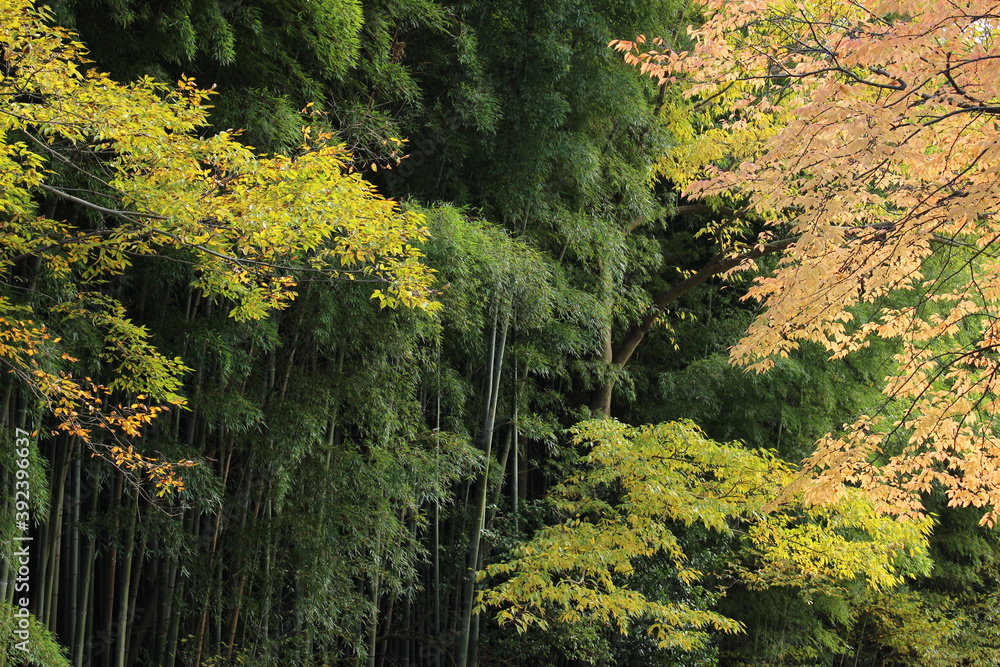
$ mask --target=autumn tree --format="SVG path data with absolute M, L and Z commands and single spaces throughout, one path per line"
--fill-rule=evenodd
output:
M 728 634 L 744 630 L 740 624 L 715 611 L 690 604 L 696 595 L 686 594 L 677 600 L 656 601 L 630 584 L 640 562 L 659 555 L 673 564 L 672 576 L 686 587 L 697 588 L 711 574 L 691 566 L 678 535 L 687 526 L 698 525 L 716 533 L 740 535 L 747 543 L 753 565 L 734 568 L 737 579 L 757 589 L 778 585 L 837 595 L 845 582 L 858 579 L 874 590 L 890 589 L 928 568 L 925 537 L 931 526 L 930 519 L 897 521 L 882 514 L 856 489 L 825 507 L 806 508 L 796 501 L 779 502 L 776 494 L 791 478 L 794 468 L 766 451 L 710 441 L 690 421 L 631 428 L 611 419 L 585 421 L 572 429 L 576 443 L 589 447 L 579 469 L 551 491 L 551 499 L 563 522 L 540 530 L 532 539 L 515 549 L 511 560 L 487 566 L 486 573 L 499 579 L 478 598 L 484 608 L 495 608 L 498 622 L 515 624 L 520 631 L 554 622 L 596 624 L 628 632 L 631 623 L 639 620 L 661 648 L 672 647 L 687 651 L 704 646 L 711 628 Z
M 227 132 L 201 138 L 195 133 L 207 124 L 207 92 L 186 78 L 173 87 L 147 79 L 121 86 L 96 69 L 87 69 L 86 51 L 70 32 L 47 25 L 48 15 L 27 3 L 12 0 L 3 7 L 2 40 L 3 58 L 0 169 L 5 191 L 0 207 L 4 232 L 0 269 L 12 291 L 0 299 L 3 321 L 2 362 L 45 401 L 65 432 L 93 441 L 96 429 L 108 429 L 129 438 L 167 405 L 181 405 L 180 376 L 187 370 L 181 359 L 162 356 L 149 341 L 149 331 L 130 322 L 125 308 L 101 287 L 126 271 L 137 256 L 167 256 L 195 267 L 194 285 L 208 297 L 224 300 L 236 320 L 258 319 L 292 301 L 299 277 L 372 281 L 384 287 L 373 292 L 384 306 L 406 305 L 431 310 L 436 307 L 429 292 L 430 276 L 412 243 L 426 236 L 419 215 L 402 213 L 347 168 L 348 155 L 329 136 L 306 128 L 297 153 L 262 157 Z M 74 359 L 42 321 L 50 316 L 62 322 L 87 321 L 104 333 L 100 360 L 116 370 L 106 387 L 73 375 Z M 43 316 L 21 297 L 18 273 L 28 262 L 55 284 Z M 164 471 L 126 446 L 111 446 L 110 456 L 126 467 L 158 475 Z M 51 213 L 41 216 L 36 203 L 39 196 L 51 197 Z M 107 393 L 121 405 L 104 408 Z
M 1000 405 L 997 394 L 998 262 L 992 249 L 997 237 L 998 163 L 997 13 L 992 3 L 873 2 L 867 3 L 709 3 L 709 20 L 691 33 L 696 43 L 689 51 L 672 52 L 657 41 L 617 43 L 631 61 L 663 83 L 676 82 L 694 109 L 712 108 L 723 120 L 713 140 L 717 150 L 703 152 L 686 195 L 730 204 L 767 222 L 767 230 L 756 242 L 724 248 L 731 269 L 749 267 L 755 255 L 783 250 L 777 269 L 756 281 L 748 296 L 763 301 L 764 309 L 732 354 L 733 360 L 762 371 L 807 340 L 823 344 L 835 358 L 867 345 L 873 337 L 899 338 L 898 370 L 887 380 L 885 395 L 908 402 L 900 417 L 875 414 L 861 418 L 842 433 L 822 439 L 807 462 L 809 499 L 837 499 L 849 486 L 862 486 L 884 511 L 919 512 L 921 494 L 941 486 L 953 505 L 982 507 L 985 522 L 993 524 L 998 506 L 998 440 L 991 420 Z M 957 260 L 938 272 L 925 271 L 927 256 L 943 244 Z M 905 290 L 915 295 L 914 306 L 886 306 L 886 296 Z M 879 305 L 878 314 L 863 322 L 856 317 L 859 302 Z M 732 137 L 745 138 L 738 150 L 733 150 Z

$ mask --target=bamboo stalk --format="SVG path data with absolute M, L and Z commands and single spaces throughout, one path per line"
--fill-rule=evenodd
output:
M 376 551 L 373 559 L 373 563 L 376 569 L 372 577 L 371 586 L 371 617 L 369 623 L 369 630 L 367 663 L 368 667 L 375 667 L 376 663 L 376 646 L 378 625 L 379 605 L 380 597 L 379 593 L 380 585 L 380 579 L 378 567 L 380 567 L 382 546 L 381 543 L 381 532 L 377 534 L 376 547 Z
M 76 622 L 77 632 L 73 644 L 73 667 L 83 667 L 85 649 L 92 624 L 92 618 L 91 607 L 93 595 L 93 582 L 96 539 L 92 536 L 85 536 L 85 542 L 82 559 L 82 580 L 80 584 L 80 598 L 77 609 L 77 618 Z M 95 486 L 90 501 L 87 516 L 92 517 L 96 514 L 99 497 L 99 488 Z
M 437 491 L 435 494 L 434 513 L 433 576 L 433 605 L 434 627 L 434 667 L 442 667 L 441 636 L 442 627 L 441 608 L 441 573 L 440 550 L 440 495 Z M 436 475 L 439 475 L 440 465 L 441 397 L 441 339 L 437 343 L 437 392 L 435 426 L 435 443 Z M 440 483 L 439 476 L 436 481 Z
M 178 567 L 176 557 L 170 557 L 167 562 L 167 572 L 166 577 L 160 579 L 160 586 L 166 586 L 160 597 L 159 609 L 156 627 L 157 628 L 153 654 L 156 665 L 166 665 L 167 640 L 172 619 L 172 608 Z
M 158 601 L 160 594 L 160 588 L 154 585 L 150 598 L 146 603 L 146 605 L 138 622 L 130 621 L 135 629 L 131 634 L 131 638 L 129 644 L 128 655 L 126 664 L 131 666 L 139 664 L 139 653 L 145 640 L 145 638 L 157 614 L 158 605 Z
M 127 613 L 127 627 L 129 631 L 125 634 L 126 640 L 126 657 L 132 653 L 132 645 L 135 639 L 135 618 L 139 588 L 141 580 L 146 550 L 144 541 L 140 538 L 133 561 L 129 586 Z M 139 521 L 138 502 L 135 511 L 135 522 Z M 127 664 L 133 664 L 130 660 Z
M 182 577 L 176 577 L 177 590 L 173 591 L 174 600 L 177 604 L 172 605 L 172 614 L 170 620 L 170 627 L 167 638 L 166 653 L 166 665 L 172 666 L 176 664 L 181 620 L 182 615 L 179 609 L 180 603 L 184 598 L 185 590 L 187 586 L 187 579 Z M 186 532 L 193 534 L 197 523 L 197 511 L 189 510 L 182 517 L 182 524 L 189 524 Z
M 171 666 L 176 665 L 181 617 L 181 613 L 175 608 L 179 605 L 172 605 L 173 612 L 169 620 L 169 631 L 167 637 L 166 650 L 166 659 L 163 664 L 167 666 Z M 180 592 L 174 591 L 172 594 L 178 601 L 183 599 L 183 590 L 185 587 L 184 579 L 180 579 L 178 586 L 181 590 Z
M 55 506 L 55 519 L 52 525 L 51 549 L 52 559 L 48 591 L 47 618 L 46 625 L 51 629 L 55 630 L 58 619 L 59 585 L 60 581 L 63 526 L 65 514 L 65 492 L 70 463 L 75 445 L 75 437 L 66 437 L 65 455 L 61 458 Z
M 38 530 L 37 541 L 38 551 L 36 563 L 38 572 L 32 572 L 32 576 L 38 583 L 38 595 L 33 597 L 34 613 L 39 622 L 47 626 L 47 615 L 49 589 L 49 575 L 51 559 L 53 512 L 53 507 L 50 501 L 47 514 L 42 520 Z M 62 436 L 56 436 L 53 440 L 48 458 L 53 469 L 49 482 L 50 488 L 50 500 L 58 494 L 54 486 L 58 474 L 59 458 L 55 453 Z M 39 450 L 44 454 L 45 447 L 39 442 Z
M 130 596 L 131 578 L 133 565 L 136 518 L 138 507 L 139 494 L 136 490 L 134 504 L 129 514 L 129 520 L 125 543 L 126 550 L 121 577 L 121 583 L 122 589 L 119 602 L 118 617 L 118 630 L 116 659 L 115 663 L 116 667 L 125 667 L 125 658 L 127 654 L 127 647 L 129 632 L 128 604 Z
M 82 501 L 81 468 L 79 455 L 72 458 L 72 504 L 70 510 L 70 559 L 68 587 L 68 608 L 66 612 L 66 625 L 68 629 L 65 639 L 66 643 L 71 647 L 75 645 L 77 630 L 78 597 L 80 570 L 80 505 Z M 74 450 L 79 450 L 81 442 L 77 438 Z
M 123 487 L 123 478 L 122 474 L 116 474 L 114 491 L 110 503 L 110 510 L 115 517 L 111 537 L 111 545 L 107 559 L 108 563 L 106 570 L 105 594 L 104 641 L 112 641 L 114 626 L 114 605 L 116 590 L 117 561 L 120 517 L 119 512 Z M 111 650 L 104 650 L 101 655 L 101 667 L 111 667 Z
M 490 356 L 495 361 L 488 377 L 492 380 L 487 396 L 487 409 L 481 436 L 485 453 L 485 469 L 479 480 L 477 491 L 477 503 L 471 539 L 469 559 L 463 590 L 462 611 L 462 632 L 459 640 L 458 667 L 469 667 L 469 654 L 475 651 L 474 646 L 472 622 L 475 591 L 476 586 L 475 575 L 479 564 L 481 540 L 485 522 L 490 469 L 492 458 L 492 447 L 499 393 L 499 389 L 508 327 L 505 321 L 495 352 L 491 350 Z M 493 340 L 495 340 L 495 323 Z

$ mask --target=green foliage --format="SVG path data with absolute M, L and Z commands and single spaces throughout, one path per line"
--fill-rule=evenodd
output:
M 604 352 L 649 312 L 651 301 L 757 223 L 723 224 L 718 213 L 678 217 L 668 177 L 683 180 L 722 149 L 739 152 L 739 139 L 694 138 L 717 119 L 691 115 L 692 103 L 636 77 L 606 46 L 609 40 L 638 33 L 672 34 L 678 46 L 694 6 L 677 2 L 551 0 L 503 3 L 424 0 L 251 0 L 242 3 L 132 0 L 61 0 L 54 11 L 94 45 L 90 56 L 119 80 L 150 76 L 131 87 L 77 67 L 73 86 L 61 91 L 58 66 L 45 71 L 55 87 L 22 90 L 18 111 L 31 114 L 0 142 L 0 198 L 9 266 L 0 300 L 0 353 L 28 384 L 36 360 L 49 387 L 69 392 L 60 371 L 94 379 L 66 410 L 91 396 L 124 404 L 186 400 L 184 409 L 152 421 L 135 444 L 167 461 L 197 461 L 185 474 L 185 492 L 134 513 L 129 489 L 116 498 L 116 470 L 67 451 L 70 438 L 42 439 L 32 451 L 32 479 L 54 478 L 35 494 L 38 521 L 63 521 L 63 545 L 77 531 L 100 542 L 93 565 L 99 582 L 134 544 L 138 599 L 161 599 L 153 626 L 127 630 L 141 664 L 166 664 L 172 627 L 190 664 L 310 665 L 454 659 L 461 620 L 454 610 L 468 564 L 478 479 L 488 470 L 479 556 L 491 579 L 479 602 L 511 622 L 499 628 L 480 617 L 478 663 L 673 665 L 758 664 L 989 664 L 995 638 L 996 540 L 952 515 L 943 515 L 934 544 L 937 578 L 913 580 L 927 570 L 926 523 L 896 523 L 853 494 L 816 509 L 776 493 L 810 443 L 872 404 L 892 350 L 870 350 L 832 365 L 815 349 L 801 350 L 764 377 L 733 371 L 722 358 L 751 318 L 736 285 L 708 284 L 671 306 L 626 370 L 610 368 Z M 594 420 L 563 430 L 588 414 L 589 392 L 611 379 L 619 384 L 615 408 L 645 428 Z M 58 494 L 69 465 L 95 490 L 97 512 Z M 30 398 L 16 386 L 3 404 L 11 419 L 33 419 Z M 81 586 L 64 545 L 60 595 Z M 378 306 L 442 304 L 438 318 Z M 172 85 L 184 73 L 221 92 L 208 99 L 190 83 Z M 482 448 L 491 398 L 495 403 L 490 460 Z M 106 599 L 91 600 L 92 624 L 104 624 Z M 406 200 L 403 213 L 377 195 L 375 187 Z M 341 245 L 363 218 L 371 234 Z M 88 118 L 63 127 L 53 109 Z M 503 335 L 507 354 L 498 365 L 490 355 Z M 82 208 L 63 194 L 124 214 Z M 350 153 L 323 136 L 334 129 Z
M 486 574 L 506 578 L 480 594 L 482 607 L 499 607 L 498 621 L 515 623 L 521 631 L 535 624 L 547 628 L 549 614 L 563 623 L 586 622 L 607 625 L 627 633 L 632 621 L 642 619 L 660 646 L 689 650 L 703 647 L 710 627 L 729 633 L 740 631 L 740 624 L 714 611 L 695 608 L 681 598 L 663 602 L 654 601 L 627 585 L 638 559 L 661 554 L 671 561 L 681 584 L 697 583 L 705 574 L 691 567 L 675 532 L 679 527 L 699 525 L 711 531 L 729 535 L 741 523 L 755 557 L 753 566 L 741 574 L 743 579 L 755 586 L 788 585 L 835 594 L 845 582 L 861 576 L 872 589 L 890 588 L 928 569 L 925 538 L 930 526 L 926 521 L 900 521 L 879 515 L 860 494 L 824 507 L 803 508 L 792 501 L 779 503 L 775 494 L 791 480 L 791 468 L 770 454 L 710 441 L 689 421 L 634 428 L 609 420 L 584 422 L 573 429 L 576 443 L 592 446 L 581 462 L 584 467 L 552 490 L 553 503 L 564 522 L 541 530 L 531 540 L 515 549 L 511 560 L 486 567 Z
M 26 617 L 21 615 L 22 610 L 0 600 L 0 634 L 3 638 L 3 642 L 0 646 L 0 651 L 4 664 L 30 665 L 32 667 L 68 667 L 71 663 L 67 658 L 65 648 L 59 645 L 52 632 L 31 615 Z M 15 631 L 23 632 L 27 630 L 27 638 L 16 634 Z
M 34 436 L 28 437 L 25 445 L 25 433 L 10 429 L 0 435 L 0 470 L 4 479 L 10 484 L 10 490 L 5 496 L 13 501 L 15 497 L 15 489 L 16 471 L 20 469 L 19 462 L 24 449 L 27 449 L 27 480 L 41 481 L 47 477 L 48 469 L 46 462 L 38 448 L 38 438 Z M 7 562 L 16 562 L 12 556 L 13 552 L 24 546 L 14 538 L 23 536 L 24 531 L 17 528 L 15 506 L 14 502 L 4 502 L 0 508 L 0 545 L 0 557 Z M 27 489 L 28 513 L 34 523 L 46 514 L 50 504 L 50 490 L 47 484 L 29 483 Z
M 94 57 L 118 78 L 128 80 L 149 75 L 163 82 L 175 82 L 182 74 L 193 75 L 224 91 L 213 120 L 218 129 L 246 128 L 254 145 L 270 151 L 293 149 L 300 141 L 298 111 L 310 102 L 323 102 L 328 83 L 343 78 L 357 62 L 361 45 L 362 8 L 359 0 L 256 0 L 246 3 L 180 0 L 164 3 L 106 0 L 85 4 L 75 0 L 59 0 L 52 5 L 59 21 L 78 31 L 93 50 Z
M 828 364 L 821 353 L 812 353 L 779 362 L 770 374 L 750 375 L 730 365 L 724 355 L 717 354 L 697 360 L 675 371 L 666 371 L 659 375 L 656 397 L 660 402 L 649 405 L 649 410 L 666 418 L 686 417 L 694 420 L 717 438 L 741 438 L 755 447 L 774 447 L 791 460 L 804 458 L 812 442 L 852 416 L 861 404 L 875 405 L 879 395 L 876 387 L 866 384 L 844 364 Z

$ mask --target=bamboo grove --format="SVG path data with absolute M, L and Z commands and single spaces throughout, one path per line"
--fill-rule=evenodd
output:
M 0 0 L 0 629 L 0 667 L 275 666 L 992 665 L 999 650 L 1000 543 L 994 523 L 994 200 L 996 13 L 985 3 L 743 2 L 580 0 L 248 0 L 238 3 L 134 0 Z M 733 361 L 770 368 L 747 373 Z

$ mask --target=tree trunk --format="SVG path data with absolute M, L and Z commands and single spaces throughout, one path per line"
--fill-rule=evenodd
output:
M 116 581 L 117 559 L 118 550 L 117 546 L 119 538 L 118 531 L 120 518 L 119 514 L 123 482 L 123 477 L 120 473 L 115 476 L 115 485 L 110 504 L 111 511 L 115 516 L 112 533 L 112 542 L 107 559 L 108 563 L 104 605 L 105 609 L 104 621 L 105 621 L 103 642 L 109 643 L 113 641 L 114 634 L 114 605 L 116 589 Z M 111 667 L 111 655 L 110 646 L 105 646 L 101 656 L 102 667 Z
M 717 255 L 704 265 L 701 270 L 656 297 L 650 309 L 642 319 L 614 348 L 611 357 L 612 372 L 607 381 L 591 395 L 591 410 L 605 416 L 610 416 L 612 395 L 615 382 L 614 378 L 631 358 L 636 349 L 659 320 L 667 306 L 712 277 L 730 270 L 747 261 L 752 261 L 768 254 L 786 249 L 796 241 L 799 237 L 792 237 L 757 246 L 752 250 L 735 256 L 722 254 Z

